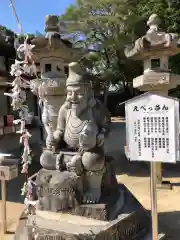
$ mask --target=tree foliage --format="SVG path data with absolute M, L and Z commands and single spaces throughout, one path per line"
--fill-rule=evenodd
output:
M 98 51 L 96 59 L 93 59 L 94 71 L 96 73 L 101 74 L 110 81 L 116 82 L 121 81 L 126 88 L 133 78 L 141 74 L 142 72 L 142 64 L 137 61 L 129 61 L 124 55 L 124 47 L 130 43 L 134 42 L 139 37 L 144 35 L 147 29 L 146 22 L 149 17 L 152 13 L 157 13 L 162 20 L 162 28 L 166 31 L 180 33 L 180 2 L 173 0 L 95 0 L 77 0 L 75 4 L 68 7 L 65 14 L 59 17 L 61 22 L 69 22 L 68 33 L 74 33 L 74 40 L 79 44 L 85 44 L 85 46 L 93 45 L 96 50 Z M 180 68 L 178 66 L 179 56 L 177 56 L 172 58 L 171 65 L 172 70 L 176 72 L 180 72 Z M 79 40 L 79 36 L 85 36 L 84 39 Z M 86 63 L 90 63 L 86 58 Z M 92 65 L 90 70 L 93 70 Z
M 77 36 L 77 40 L 80 33 L 86 36 L 85 39 L 76 42 L 85 42 L 87 46 L 91 45 L 98 52 L 96 60 L 93 61 L 94 67 L 94 72 L 98 74 L 102 74 L 104 79 L 106 77 L 108 84 L 110 81 L 115 83 L 121 80 L 125 87 L 127 86 L 128 82 L 141 73 L 141 66 L 138 62 L 133 62 L 125 58 L 124 51 L 125 44 L 135 39 L 143 33 L 138 27 L 138 23 L 142 20 L 136 15 L 135 11 L 137 0 L 78 0 L 76 4 L 67 8 L 66 14 L 60 17 L 60 21 L 69 21 L 69 32 L 78 32 Z

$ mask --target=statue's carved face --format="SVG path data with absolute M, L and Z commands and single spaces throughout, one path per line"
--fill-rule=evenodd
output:
M 78 115 L 80 113 L 87 107 L 88 101 L 87 87 L 83 85 L 79 86 L 68 86 L 67 89 L 67 100 L 70 104 L 72 110 L 74 110 L 75 114 Z

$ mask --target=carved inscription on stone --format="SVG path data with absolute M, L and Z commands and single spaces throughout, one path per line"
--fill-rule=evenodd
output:
M 37 240 L 65 240 L 67 239 L 63 237 L 58 235 L 52 234 L 48 234 L 46 235 L 44 234 L 39 236 L 38 235 Z
M 40 186 L 38 190 L 40 195 L 42 196 L 46 194 L 51 195 L 58 196 L 62 194 L 60 193 L 66 193 L 71 194 L 73 193 L 73 189 L 71 190 L 72 189 L 60 188 L 52 188 L 45 186 Z

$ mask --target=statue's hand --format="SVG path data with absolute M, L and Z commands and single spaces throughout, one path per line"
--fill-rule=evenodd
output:
M 81 133 L 79 136 L 79 145 L 81 150 L 87 151 L 95 147 L 96 145 L 96 136 L 89 136 L 85 134 Z
M 80 154 L 76 154 L 78 155 L 73 156 L 70 161 L 66 163 L 67 168 L 69 171 L 73 171 L 76 172 L 77 175 L 81 175 L 82 171 L 83 171 L 82 162 L 82 158 Z
M 62 131 L 56 130 L 53 134 L 53 138 L 55 142 L 59 142 L 57 141 L 61 140 L 62 133 L 60 132 Z
M 47 137 L 46 140 L 46 147 L 47 149 L 52 151 L 54 146 L 54 141 L 53 137 Z
M 86 125 L 85 125 L 84 129 L 82 131 L 79 136 L 79 143 L 80 149 L 82 149 L 86 151 L 91 149 L 95 147 L 97 143 L 96 137 L 97 133 L 97 126 L 94 122 L 90 122 Z

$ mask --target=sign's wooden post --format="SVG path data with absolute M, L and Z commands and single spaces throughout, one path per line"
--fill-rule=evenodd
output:
M 12 159 L 10 159 L 5 158 L 2 160 L 1 158 L 0 168 L 0 172 L 1 190 L 2 200 L 1 204 L 2 220 L 2 232 L 4 235 L 7 231 L 7 224 L 6 207 L 6 181 L 12 180 L 13 179 L 18 176 L 18 168 L 17 163 L 16 165 Z
M 7 226 L 6 219 L 7 221 L 6 216 L 6 182 L 5 180 L 1 180 L 1 187 L 2 203 L 2 229 L 3 233 L 6 233 L 7 230 Z

